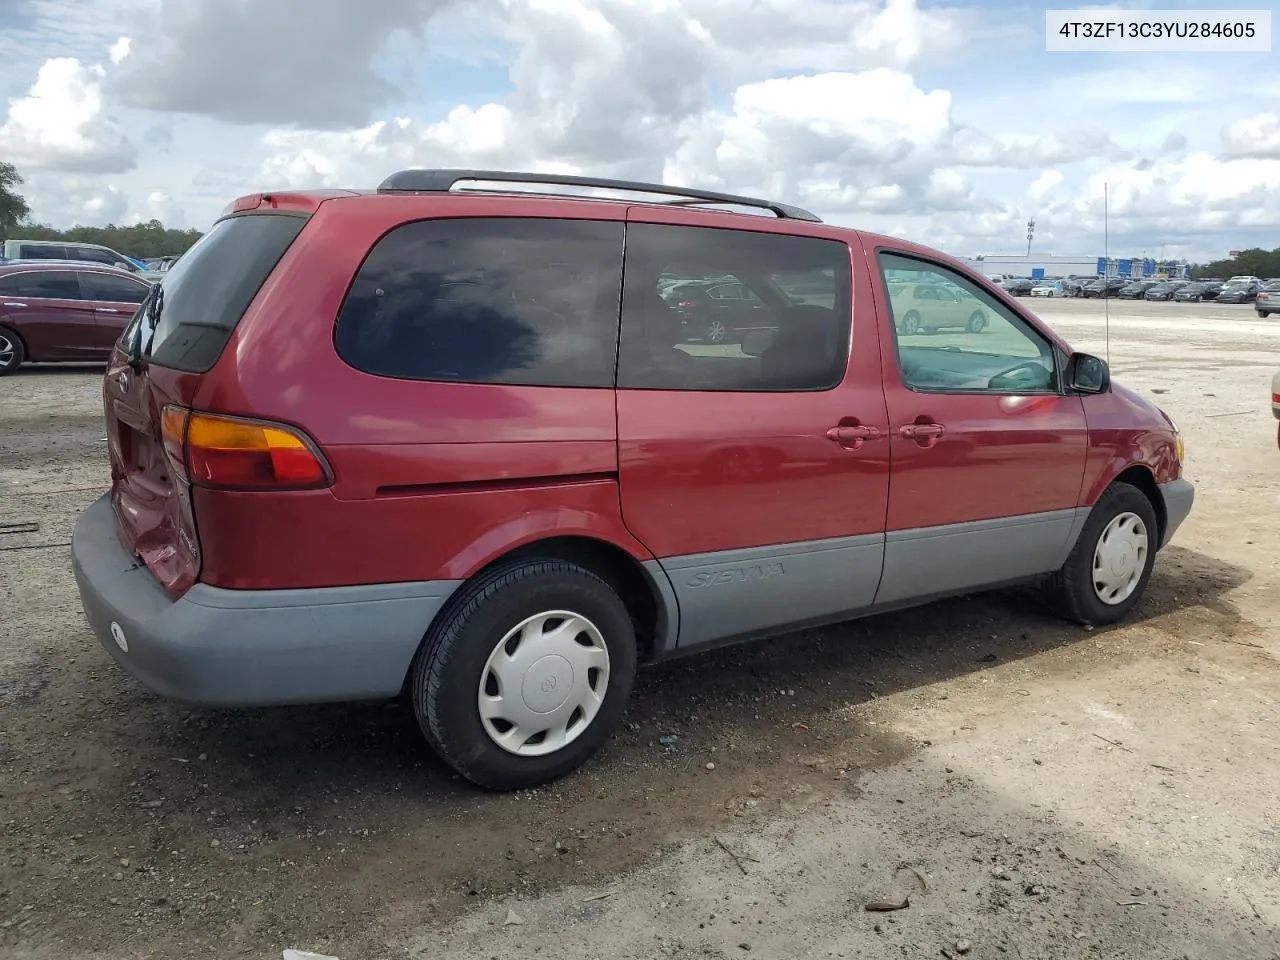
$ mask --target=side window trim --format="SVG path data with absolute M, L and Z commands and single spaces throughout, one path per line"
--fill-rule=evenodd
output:
M 952 274 L 976 295 L 986 293 L 978 283 L 951 267 L 915 252 L 887 246 L 876 246 L 873 251 L 885 301 L 885 320 L 889 325 L 894 347 L 894 363 L 900 384 L 903 388 L 916 393 L 935 395 L 1016 396 L 1065 396 L 1064 366 L 1062 352 L 1057 343 L 1047 336 L 1018 310 L 991 298 L 992 304 L 1012 316 L 1022 330 L 1043 347 L 1043 352 L 1053 359 L 1053 384 L 1049 389 L 995 390 L 981 387 L 931 386 L 908 383 L 899 350 L 899 335 L 894 319 L 889 294 L 889 283 L 882 258 L 890 256 L 916 262 L 924 267 Z

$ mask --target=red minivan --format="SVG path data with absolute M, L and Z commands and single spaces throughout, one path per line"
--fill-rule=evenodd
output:
M 88 621 L 114 659 L 159 694 L 203 705 L 261 705 L 409 696 L 429 744 L 462 775 L 490 789 L 518 789 L 559 777 L 586 761 L 622 718 L 639 663 L 1007 584 L 1040 581 L 1053 608 L 1087 625 L 1117 621 L 1139 601 L 1156 557 L 1192 508 L 1178 428 L 1157 406 L 1111 381 L 1106 363 L 1069 346 L 1008 296 L 955 259 L 905 241 L 832 226 L 787 204 L 652 184 L 490 171 L 405 170 L 372 191 L 281 193 L 242 197 L 162 280 L 117 344 L 104 383 L 112 491 L 83 514 L 74 530 L 74 567 Z M 663 292 L 698 281 L 743 284 L 763 315 L 728 343 L 686 323 Z M 894 291 L 944 288 L 973 323 L 933 323 L 928 298 Z

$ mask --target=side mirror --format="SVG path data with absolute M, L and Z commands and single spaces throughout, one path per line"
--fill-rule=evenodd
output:
M 1095 356 L 1083 353 L 1076 353 L 1071 356 L 1067 371 L 1067 386 L 1077 392 L 1087 394 L 1102 394 L 1110 388 L 1111 382 L 1109 367 L 1106 361 Z

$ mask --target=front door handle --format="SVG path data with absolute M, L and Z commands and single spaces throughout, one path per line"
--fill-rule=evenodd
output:
M 865 441 L 878 439 L 883 435 L 877 427 L 862 424 L 853 418 L 846 418 L 841 424 L 830 428 L 826 432 L 827 438 L 847 449 L 855 450 L 860 449 Z
M 4 307 L 15 308 L 24 308 L 28 306 L 26 303 L 16 302 L 4 302 L 3 305 Z
M 120 312 L 116 309 L 112 308 L 95 308 L 98 312 L 103 313 L 116 314 Z

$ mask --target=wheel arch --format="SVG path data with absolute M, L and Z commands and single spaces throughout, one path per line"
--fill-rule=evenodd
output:
M 4 318 L 0 316 L 0 328 L 8 331 L 16 337 L 23 351 L 23 357 L 25 361 L 30 362 L 33 360 L 29 345 L 21 331 L 18 327 L 11 323 L 5 322 Z
M 1163 496 L 1152 472 L 1147 466 L 1136 464 L 1121 471 L 1108 486 L 1122 483 L 1138 489 L 1150 502 L 1157 519 L 1158 531 L 1157 544 L 1163 544 L 1168 522 L 1167 512 Z
M 438 625 L 446 621 L 460 603 L 464 603 L 470 584 L 490 577 L 494 571 L 537 560 L 561 560 L 579 565 L 603 579 L 623 600 L 635 625 L 639 658 L 643 661 L 674 648 L 678 629 L 678 607 L 674 591 L 657 561 L 642 562 L 622 547 L 605 539 L 579 534 L 544 536 L 521 544 L 491 559 L 464 579 L 424 630 L 423 643 Z M 406 672 L 403 689 L 407 689 L 412 671 L 411 663 Z

